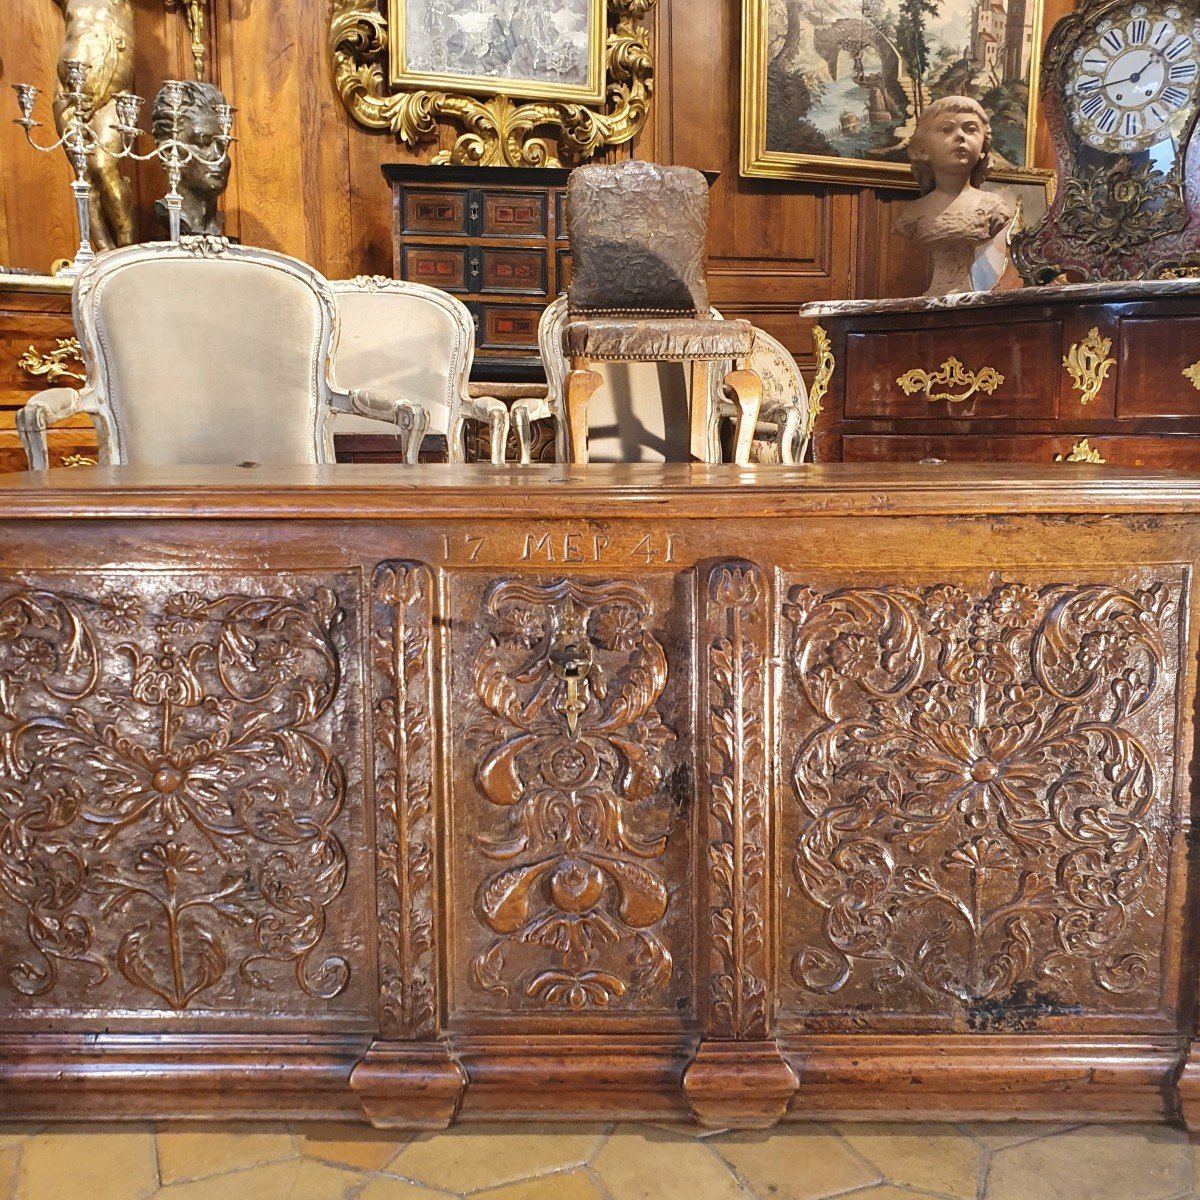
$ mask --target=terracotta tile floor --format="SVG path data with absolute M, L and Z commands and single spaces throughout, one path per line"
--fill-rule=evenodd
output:
M 682 1200 L 1127 1200 L 1200 1200 L 1200 1142 L 1194 1149 L 1181 1129 L 1164 1126 L 1054 1126 L 1023 1124 L 931 1125 L 788 1125 L 768 1134 L 707 1133 L 645 1126 L 472 1126 L 436 1136 L 399 1136 L 348 1125 L 35 1126 L 0 1125 L 0 1200 L 380 1200 Z

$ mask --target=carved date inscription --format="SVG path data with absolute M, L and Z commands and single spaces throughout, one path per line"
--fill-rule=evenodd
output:
M 0 992 L 13 1008 L 307 1011 L 365 1003 L 349 985 L 363 939 L 339 899 L 347 884 L 347 767 L 334 748 L 353 744 L 341 667 L 344 617 L 353 603 L 350 581 L 268 577 L 208 578 L 125 575 L 116 589 L 94 576 L 36 586 L 0 581 Z M 354 853 L 363 854 L 362 833 L 350 833 Z
M 671 756 L 677 733 L 668 723 L 668 655 L 656 627 L 657 605 L 646 587 L 626 582 L 508 579 L 491 585 L 482 599 L 470 668 L 472 711 L 463 731 L 473 765 L 471 781 L 481 800 L 460 837 L 459 867 L 477 880 L 467 941 L 474 944 L 467 981 L 474 995 L 491 995 L 507 1009 L 608 1011 L 635 1006 L 665 1007 L 678 996 L 668 880 L 686 861 L 686 835 L 673 836 L 672 786 L 680 785 Z M 687 921 L 685 907 L 673 919 Z
M 785 861 L 796 884 L 784 918 L 786 1008 L 812 1016 L 863 1011 L 918 1015 L 965 1028 L 1034 1026 L 1047 1016 L 1155 1010 L 1159 1002 L 1174 782 L 1172 775 L 1181 577 L 1145 569 L 1114 583 L 963 581 L 924 587 L 791 587 L 783 613 L 791 631 L 782 709 L 793 802 L 785 806 Z

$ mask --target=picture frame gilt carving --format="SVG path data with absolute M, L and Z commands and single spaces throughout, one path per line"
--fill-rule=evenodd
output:
M 649 30 L 643 22 L 657 0 L 545 0 L 513 6 L 509 0 L 473 0 L 468 4 L 443 0 L 332 0 L 328 36 L 335 86 L 349 114 L 365 128 L 389 131 L 410 148 L 441 140 L 442 148 L 431 158 L 434 164 L 531 167 L 571 165 L 635 138 L 645 123 L 653 90 L 654 69 Z M 447 147 L 445 130 L 450 129 L 454 141 Z

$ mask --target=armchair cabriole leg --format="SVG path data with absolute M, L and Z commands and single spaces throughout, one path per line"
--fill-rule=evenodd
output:
M 17 410 L 16 417 L 17 431 L 28 461 L 29 470 L 44 470 L 48 468 L 48 448 L 45 428 L 39 422 L 37 414 L 27 408 Z
M 404 405 L 405 418 L 400 427 L 408 430 L 404 453 L 405 461 L 410 464 L 417 464 L 429 421 L 429 414 L 423 407 L 414 405 Z
M 518 449 L 518 460 L 521 465 L 530 465 L 532 441 L 531 421 L 528 409 L 519 401 L 514 406 L 510 415 L 511 422 L 515 432 Z
M 711 363 L 706 360 L 693 360 L 690 366 L 690 453 L 692 460 L 700 462 L 710 462 L 720 460 L 712 444 L 712 400 L 710 383 Z
M 569 442 L 571 462 L 584 464 L 588 463 L 588 431 L 587 408 L 594 393 L 601 386 L 602 376 L 589 368 L 587 360 L 572 360 L 572 368 L 566 379 L 566 396 Z
M 510 424 L 510 416 L 507 409 L 502 408 L 489 410 L 488 419 L 490 434 L 490 460 L 493 465 L 502 466 L 506 461 L 507 446 Z
M 733 395 L 739 414 L 736 427 L 733 460 L 738 465 L 749 465 L 751 446 L 762 402 L 762 382 L 756 371 L 736 368 L 725 376 L 724 383 Z

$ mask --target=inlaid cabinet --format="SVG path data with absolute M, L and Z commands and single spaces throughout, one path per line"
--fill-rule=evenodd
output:
M 815 443 L 818 461 L 1091 461 L 1131 467 L 1200 469 L 1200 279 L 1043 287 L 932 300 L 853 301 L 809 306 L 801 314 L 818 322 L 814 334 L 826 368 L 816 390 L 823 409 L 816 422 Z
M 556 168 L 459 168 L 386 164 L 382 169 L 392 188 L 394 273 L 397 278 L 429 284 L 451 292 L 467 303 L 476 323 L 475 379 L 540 378 L 541 372 L 537 349 L 537 328 L 542 311 L 569 283 L 570 259 L 565 216 L 565 192 L 568 170 Z

